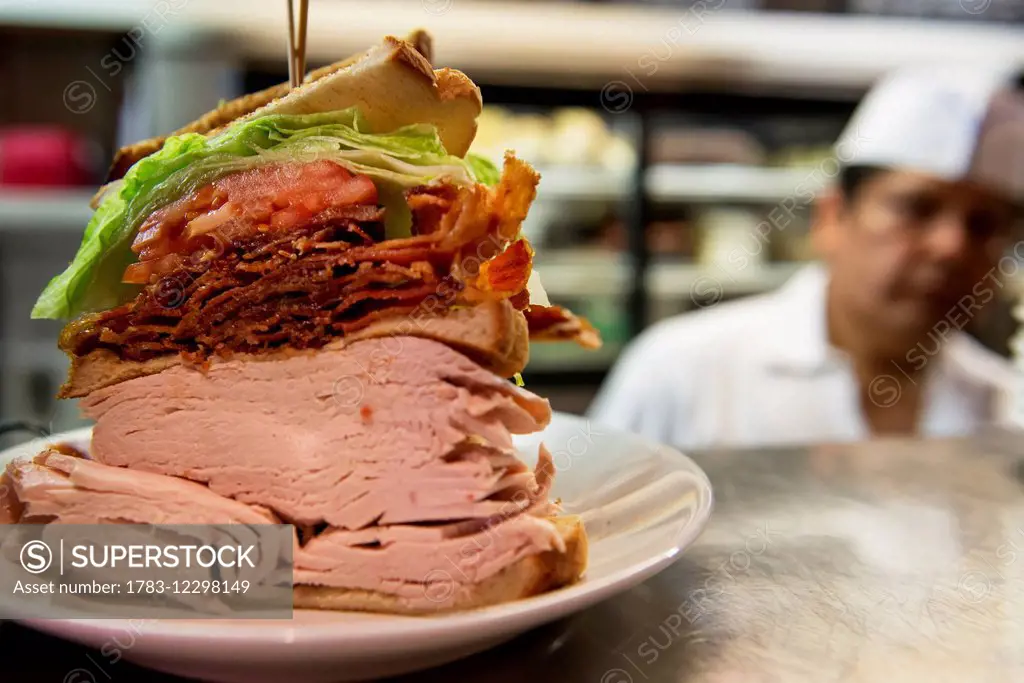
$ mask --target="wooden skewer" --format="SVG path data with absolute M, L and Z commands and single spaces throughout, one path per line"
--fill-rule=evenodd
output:
M 288 58 L 289 80 L 290 88 L 298 87 L 304 80 L 306 68 L 306 63 L 305 59 L 308 9 L 308 0 L 300 0 L 298 37 L 296 37 L 293 0 L 287 0 L 288 24 Z
M 287 44 L 288 50 L 288 63 L 289 81 L 290 87 L 295 88 L 298 84 L 296 78 L 295 42 L 294 17 L 293 0 L 287 0 L 288 28 Z
M 297 51 L 296 58 L 298 75 L 297 80 L 297 85 L 301 85 L 304 80 L 306 72 L 306 40 L 307 28 L 308 6 L 308 0 L 300 0 L 299 31 L 297 45 Z

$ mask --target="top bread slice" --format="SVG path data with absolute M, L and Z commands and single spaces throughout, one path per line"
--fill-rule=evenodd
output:
M 226 102 L 170 135 L 190 133 L 215 135 L 231 124 L 273 114 L 299 115 L 339 110 L 355 106 L 359 109 L 371 132 L 384 133 L 408 125 L 422 123 L 434 125 L 447 152 L 460 157 L 465 156 L 476 134 L 478 117 L 482 109 L 482 99 L 478 87 L 462 72 L 447 68 L 433 70 L 430 61 L 432 48 L 429 33 L 417 31 L 404 40 L 390 36 L 365 52 L 340 62 L 309 72 L 302 85 L 292 89 L 285 83 Z M 106 182 L 120 179 L 139 160 L 159 150 L 169 136 L 161 136 L 136 143 L 117 151 Z

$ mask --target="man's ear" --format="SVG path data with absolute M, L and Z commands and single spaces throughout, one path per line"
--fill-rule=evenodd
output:
M 845 208 L 843 195 L 838 187 L 832 186 L 821 190 L 814 203 L 810 228 L 811 243 L 814 251 L 819 257 L 826 257 L 840 249 L 842 236 L 841 223 Z

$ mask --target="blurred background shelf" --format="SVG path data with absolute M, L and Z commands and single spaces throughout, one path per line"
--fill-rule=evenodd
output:
M 752 266 L 733 272 L 720 267 L 683 264 L 655 264 L 651 266 L 649 288 L 652 297 L 676 300 L 681 297 L 690 297 L 692 301 L 705 297 L 711 297 L 714 304 L 719 299 L 727 299 L 765 292 L 777 288 L 805 263 L 771 263 L 758 266 Z
M 363 0 L 337 0 L 315 4 L 307 47 L 311 62 L 328 62 L 364 48 L 386 33 L 400 34 L 427 25 L 435 36 L 437 61 L 469 71 L 491 82 L 549 82 L 555 80 L 567 87 L 599 88 L 614 77 L 636 92 L 673 90 L 684 84 L 702 83 L 723 86 L 812 88 L 821 93 L 864 88 L 883 71 L 912 60 L 949 59 L 963 62 L 987 59 L 1024 66 L 1024 46 L 1011 23 L 1024 15 L 1015 3 L 990 2 L 985 13 L 969 13 L 957 2 L 917 2 L 908 10 L 923 18 L 868 15 L 886 12 L 885 2 L 803 3 L 718 2 L 714 3 L 615 3 L 442 0 L 376 0 L 370 12 Z M 0 3 L 0 24 L 98 30 L 127 31 L 149 14 L 182 39 L 201 30 L 222 34 L 246 60 L 278 61 L 282 52 L 281 3 L 276 0 L 219 0 L 215 2 L 170 2 L 158 3 L 141 0 L 38 0 Z M 803 6 L 819 12 L 757 11 L 763 3 L 768 9 L 795 10 Z
M 72 231 L 80 235 L 93 213 L 89 203 L 94 193 L 86 190 L 16 190 L 0 188 L 0 231 L 9 230 Z
M 589 201 L 622 200 L 629 196 L 633 182 L 630 172 L 617 172 L 598 168 L 584 167 L 540 167 L 538 171 L 542 177 L 538 190 L 537 200 L 558 202 L 567 201 Z
M 651 296 L 676 300 L 697 296 L 710 287 L 723 297 L 733 297 L 770 290 L 778 286 L 805 264 L 797 262 L 754 265 L 734 272 L 721 267 L 688 263 L 652 263 L 648 271 L 648 290 Z M 578 298 L 611 297 L 621 296 L 628 288 L 633 269 L 627 256 L 607 253 L 549 253 L 537 259 L 536 266 L 548 295 L 554 303 Z
M 653 165 L 646 174 L 646 190 L 653 201 L 691 201 L 710 202 L 714 201 L 757 202 L 772 203 L 793 196 L 801 185 L 811 177 L 813 170 L 800 168 L 773 168 L 732 165 Z
M 801 186 L 813 180 L 814 168 L 781 168 L 735 165 L 657 164 L 650 166 L 645 175 L 645 188 L 651 200 L 661 202 L 735 202 L 772 203 L 793 196 Z M 540 169 L 542 180 L 538 193 L 538 201 L 564 201 L 625 200 L 631 195 L 633 181 L 630 173 L 583 167 L 549 167 Z
M 591 351 L 581 350 L 564 344 L 536 343 L 531 345 L 529 362 L 524 372 L 525 377 L 533 377 L 540 373 L 593 372 L 603 372 L 609 367 L 621 350 L 621 344 L 606 344 L 602 348 Z

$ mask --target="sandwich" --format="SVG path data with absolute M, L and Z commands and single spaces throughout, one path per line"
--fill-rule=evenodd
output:
M 587 564 L 587 531 L 550 496 L 555 469 L 544 446 L 532 470 L 519 458 L 511 435 L 539 432 L 551 421 L 550 404 L 520 385 L 531 341 L 600 346 L 600 336 L 586 320 L 548 302 L 532 265 L 534 251 L 520 229 L 540 182 L 537 172 L 509 151 L 499 166 L 469 153 L 482 105 L 479 88 L 459 70 L 432 68 L 429 36 L 420 32 L 404 40 L 392 36 L 360 55 L 310 73 L 298 87 L 279 86 L 226 103 L 179 131 L 119 151 L 75 258 L 41 293 L 32 316 L 69 320 L 58 341 L 71 363 L 60 397 L 75 399 L 94 424 L 88 457 L 60 445 L 9 465 L 0 483 L 13 493 L 0 502 L 0 516 L 10 523 L 291 524 L 295 528 L 294 601 L 295 607 L 419 614 L 467 609 L 536 595 L 580 580 Z

